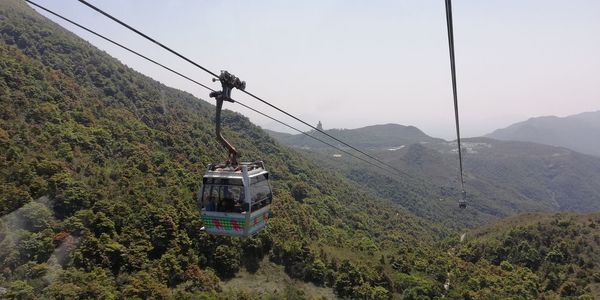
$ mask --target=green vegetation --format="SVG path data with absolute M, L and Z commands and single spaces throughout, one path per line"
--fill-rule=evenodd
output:
M 158 298 L 211 296 L 221 292 L 220 281 L 229 279 L 240 269 L 255 270 L 263 257 L 282 265 L 290 276 L 334 289 L 340 297 L 376 297 L 402 292 L 410 287 L 435 286 L 438 294 L 443 280 L 437 275 L 444 266 L 416 270 L 406 278 L 394 278 L 395 270 L 379 261 L 380 256 L 396 255 L 397 246 L 410 245 L 422 249 L 410 255 L 422 259 L 429 256 L 427 243 L 447 233 L 360 189 L 341 177 L 321 169 L 294 152 L 280 146 L 240 114 L 224 112 L 226 134 L 242 151 L 242 158 L 263 159 L 273 175 L 275 198 L 268 230 L 249 240 L 210 236 L 199 231 L 201 225 L 193 198 L 206 165 L 224 159 L 224 153 L 213 137 L 213 106 L 190 95 L 164 86 L 130 69 L 38 15 L 21 2 L 3 1 L 0 5 L 0 104 L 3 108 L 0 123 L 1 172 L 2 188 L 0 203 L 2 219 L 0 262 L 0 286 L 8 288 L 10 298 L 37 295 L 53 298 Z
M 565 149 L 551 146 L 521 142 L 499 141 L 486 138 L 464 139 L 465 179 L 469 208 L 465 211 L 457 209 L 457 201 L 461 196 L 459 191 L 457 154 L 453 151 L 457 145 L 453 142 L 437 142 L 409 145 L 393 151 L 387 150 L 374 151 L 375 155 L 403 172 L 397 176 L 360 162 L 344 154 L 340 157 L 334 157 L 335 150 L 326 149 L 302 149 L 302 153 L 330 169 L 337 170 L 363 188 L 402 206 L 418 216 L 456 230 L 477 226 L 505 217 L 526 212 L 548 212 L 571 211 L 586 213 L 600 210 L 600 159 Z
M 465 261 L 478 265 L 483 265 L 495 272 L 519 272 L 529 286 L 519 283 L 519 288 L 523 288 L 523 294 L 538 297 L 542 295 L 547 299 L 569 298 L 574 299 L 593 299 L 600 296 L 600 234 L 600 214 L 586 215 L 562 214 L 543 215 L 527 214 L 511 218 L 490 226 L 474 231 L 470 241 L 458 247 L 456 255 Z M 502 292 L 496 282 L 495 274 L 491 274 L 480 277 L 470 288 L 474 289 L 470 293 L 483 297 L 487 295 L 497 295 Z M 462 273 L 455 273 L 456 280 L 473 281 L 473 275 L 466 276 Z
M 419 202 L 434 194 L 422 175 L 439 171 L 436 183 L 453 170 L 436 164 L 447 159 L 421 146 L 408 147 L 403 163 L 418 175 L 401 183 L 376 171 L 350 174 L 361 186 L 293 150 L 278 144 L 243 116 L 224 111 L 225 133 L 242 152 L 242 159 L 263 159 L 272 174 L 275 197 L 267 230 L 248 240 L 211 236 L 200 231 L 201 224 L 194 198 L 206 165 L 224 159 L 224 152 L 213 137 L 214 106 L 183 92 L 169 88 L 136 72 L 39 15 L 19 1 L 0 1 L 0 201 L 0 298 L 15 299 L 240 299 L 300 299 L 309 297 L 300 285 L 259 292 L 233 286 L 238 274 L 258 274 L 265 264 L 276 265 L 291 280 L 303 281 L 343 298 L 383 299 L 396 298 L 415 299 L 446 298 L 452 299 L 535 298 L 541 295 L 584 297 L 598 293 L 592 282 L 599 278 L 596 261 L 598 244 L 584 244 L 579 248 L 559 241 L 595 238 L 591 225 L 579 217 L 560 216 L 557 226 L 561 228 L 564 218 L 574 220 L 563 231 L 549 233 L 562 239 L 544 244 L 537 239 L 535 251 L 522 245 L 523 237 L 536 236 L 543 238 L 555 226 L 551 221 L 542 231 L 524 224 L 516 235 L 501 225 L 489 231 L 497 235 L 478 234 L 466 244 L 459 243 L 457 233 L 430 221 L 443 216 L 455 229 L 465 226 L 457 209 L 445 215 L 419 207 Z M 397 202 L 429 219 L 414 216 Z M 484 216 L 466 225 L 481 223 Z

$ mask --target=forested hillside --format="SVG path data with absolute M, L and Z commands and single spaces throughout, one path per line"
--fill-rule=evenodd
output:
M 455 205 L 454 190 L 439 189 L 438 183 L 455 174 L 445 153 L 419 145 L 400 149 L 384 159 L 394 163 L 401 161 L 414 176 L 404 174 L 403 181 L 377 170 L 351 170 L 350 180 L 323 162 L 282 146 L 240 114 L 224 111 L 224 133 L 239 149 L 243 160 L 263 159 L 272 176 L 274 190 L 273 213 L 267 229 L 249 240 L 211 236 L 199 230 L 202 226 L 194 199 L 206 165 L 225 159 L 225 153 L 214 138 L 214 106 L 187 93 L 163 85 L 135 71 L 33 11 L 21 0 L 0 0 L 0 235 L 0 299 L 299 299 L 319 296 L 318 291 L 341 298 L 380 299 L 444 299 L 537 298 L 543 295 L 596 295 L 592 283 L 597 273 L 597 241 L 575 249 L 569 244 L 560 260 L 552 259 L 558 279 L 546 286 L 545 260 L 556 241 L 543 242 L 532 265 L 522 258 L 531 252 L 519 243 L 504 243 L 512 227 L 499 224 L 491 236 L 484 232 L 467 235 L 467 244 L 459 242 L 460 230 L 498 217 L 484 205 L 502 208 L 505 203 L 490 201 L 474 210 L 460 211 Z M 596 218 L 561 216 L 547 224 L 557 241 L 594 239 Z M 304 284 L 275 285 L 274 289 L 237 287 L 235 283 L 244 280 L 239 274 L 257 274 L 282 269 L 284 274 L 273 274 L 266 286 L 282 281 L 283 275 Z M 413 207 L 444 193 L 443 205 L 430 210 Z M 517 237 L 544 237 L 543 231 L 527 225 Z M 423 174 L 437 173 L 434 181 L 424 181 Z M 488 241 L 496 239 L 503 242 L 503 249 Z M 509 215 L 518 209 L 504 208 Z M 316 288 L 304 289 L 309 284 Z
M 275 194 L 273 214 L 267 231 L 247 240 L 209 236 L 199 231 L 201 224 L 193 199 L 206 165 L 224 159 L 223 151 L 213 138 L 213 106 L 190 95 L 167 87 L 136 72 L 37 14 L 20 1 L 1 1 L 0 6 L 0 103 L 2 107 L 0 124 L 1 176 L 0 286 L 5 298 L 30 298 L 35 295 L 53 298 L 147 298 L 196 297 L 221 293 L 220 281 L 234 276 L 241 267 L 253 271 L 264 257 L 283 266 L 290 276 L 334 289 L 338 296 L 383 298 L 424 287 L 437 294 L 441 293 L 446 263 L 430 249 L 431 241 L 447 233 L 362 190 L 343 178 L 323 169 L 279 145 L 240 114 L 224 113 L 226 134 L 240 148 L 243 159 L 263 159 L 273 175 Z M 403 269 L 403 274 L 379 260 L 383 256 L 405 261 L 440 261 Z M 395 250 L 402 245 L 412 250 L 404 252 Z
M 479 290 L 474 294 L 481 298 L 490 298 L 513 288 L 499 284 L 496 277 L 504 271 L 522 268 L 524 273 L 528 273 L 526 285 L 530 285 L 530 291 L 523 291 L 523 296 L 536 291 L 546 299 L 598 299 L 600 295 L 600 233 L 600 214 L 583 215 L 567 214 L 526 214 L 499 222 L 467 234 L 467 242 L 456 249 L 456 254 L 464 261 L 478 265 L 488 265 L 499 268 L 499 273 L 489 273 L 476 278 L 471 274 L 456 272 L 457 280 L 468 282 L 468 286 Z

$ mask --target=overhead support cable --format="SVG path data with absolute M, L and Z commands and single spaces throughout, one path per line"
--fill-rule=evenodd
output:
M 461 189 L 462 197 L 463 197 L 462 201 L 465 201 L 466 195 L 464 184 L 462 151 L 460 134 L 459 113 L 457 90 L 456 69 L 455 56 L 454 39 L 453 28 L 452 9 L 451 0 L 445 0 L 446 14 L 448 36 L 449 50 L 450 62 L 451 70 L 452 84 L 454 107 L 455 122 L 457 139 L 459 162 L 460 177 Z M 460 204 L 463 209 L 464 202 Z
M 215 73 L 202 66 L 181 54 L 175 51 L 138 30 L 123 22 L 93 5 L 83 0 L 78 1 L 98 12 L 114 21 L 123 26 L 140 35 L 166 50 L 179 57 L 210 74 L 213 76 L 218 78 L 219 76 Z
M 234 100 L 234 102 L 246 108 L 264 116 L 289 128 L 300 133 L 309 137 L 326 145 L 353 157 L 371 165 L 377 168 L 385 171 L 392 175 L 397 176 L 398 174 L 387 169 L 382 168 L 374 163 L 356 155 L 352 153 L 342 149 L 334 145 L 316 137 L 300 130 L 277 119 L 272 117 L 244 104 L 237 100 Z
M 359 149 L 358 149 L 347 143 L 312 125 L 289 113 L 253 94 L 247 91 L 243 90 L 242 92 L 256 99 L 269 106 L 299 122 L 305 125 L 318 132 L 323 134 L 332 139 L 370 158 L 389 168 L 390 168 L 397 172 L 401 175 L 407 175 L 406 173 L 390 165 L 367 153 Z
M 301 123 L 322 134 L 367 157 L 376 161 L 380 164 L 396 171 L 399 175 L 406 174 L 406 173 L 355 147 L 341 140 L 318 128 L 285 111 L 282 109 L 251 93 L 243 89 L 242 92 L 256 99 Z M 217 78 L 219 77 L 218 75 L 174 50 L 168 47 L 129 25 L 97 7 L 84 0 L 77 0 L 80 2 L 96 11 L 119 24 L 136 33 L 177 56 Z
M 42 6 L 34 2 L 29 0 L 25 0 L 26 2 L 47 12 L 71 24 L 107 41 L 144 59 L 173 73 L 207 89 L 211 91 L 215 90 L 201 83 L 166 66 L 154 60 L 111 39 L 92 30 L 69 19 Z
M 214 92 L 215 90 L 193 79 L 146 56 L 140 53 L 86 27 L 59 14 L 36 3 L 30 0 L 25 0 L 26 2 L 55 16 L 71 24 L 107 41 L 158 66 L 163 68 L 185 79 L 210 91 Z M 236 103 L 243 107 L 261 115 L 313 139 L 361 161 L 383 170 L 393 175 L 397 175 L 397 174 L 376 164 L 352 153 L 338 147 L 319 138 L 302 131 L 299 129 L 249 106 L 239 101 L 231 99 Z

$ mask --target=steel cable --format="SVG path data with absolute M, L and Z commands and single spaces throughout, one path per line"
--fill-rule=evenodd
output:
M 330 138 L 375 161 L 382 165 L 387 167 L 395 171 L 400 175 L 407 175 L 406 173 L 355 147 L 341 140 L 318 128 L 308 123 L 263 99 L 243 89 L 242 92 L 258 100 L 284 114 L 303 124 L 320 133 L 325 135 Z M 145 34 L 106 12 L 84 0 L 77 0 L 80 2 L 103 15 L 112 20 L 145 38 L 166 50 L 181 58 L 215 77 L 219 77 L 218 75 L 197 63 Z
M 39 8 L 71 24 L 107 41 L 121 48 L 171 72 L 177 75 L 210 91 L 215 91 L 215 90 L 187 76 L 152 59 L 103 35 L 100 34 L 61 15 L 38 4 L 30 0 L 25 0 L 26 2 Z M 381 168 L 381 166 L 375 164 L 365 159 L 331 144 L 292 126 L 282 121 L 268 115 L 241 102 L 233 99 L 231 100 L 243 107 L 270 119 L 291 129 L 309 137 L 315 140 L 335 149 L 371 165 L 377 168 Z M 391 174 L 398 175 L 387 170 L 383 169 L 385 171 Z
M 460 179 L 463 196 L 464 197 L 465 190 L 464 185 L 463 168 L 463 164 L 460 133 L 459 117 L 458 98 L 457 94 L 456 71 L 455 56 L 454 41 L 453 26 L 452 11 L 451 0 L 445 0 L 446 14 L 448 37 L 449 49 L 451 72 L 454 107 L 455 120 L 457 140 L 459 161 Z

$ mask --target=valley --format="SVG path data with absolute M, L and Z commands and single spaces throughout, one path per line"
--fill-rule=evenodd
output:
M 289 138 L 280 140 L 332 169 L 337 169 L 358 184 L 393 202 L 399 203 L 417 215 L 453 228 L 470 227 L 515 214 L 527 212 L 557 212 L 561 211 L 592 212 L 600 210 L 600 159 L 563 148 L 525 142 L 496 140 L 488 138 L 472 138 L 464 140 L 465 172 L 466 184 L 471 210 L 463 212 L 457 209 L 456 201 L 460 198 L 458 177 L 456 143 L 430 138 L 425 138 L 412 144 L 402 144 L 406 139 L 400 134 L 379 139 L 380 143 L 371 142 L 371 151 L 388 163 L 404 172 L 395 176 L 363 163 L 356 163 L 353 158 L 334 150 L 306 148 L 303 143 L 292 144 Z

